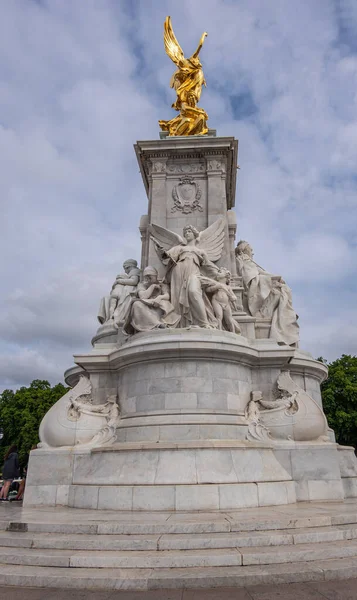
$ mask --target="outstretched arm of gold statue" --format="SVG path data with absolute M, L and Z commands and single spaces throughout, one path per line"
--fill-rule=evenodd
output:
M 202 47 L 205 39 L 208 35 L 207 32 L 204 32 L 201 37 L 199 44 L 195 52 L 192 56 L 192 58 L 197 58 Z

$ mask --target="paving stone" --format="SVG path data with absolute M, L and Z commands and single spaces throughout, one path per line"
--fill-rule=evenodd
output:
M 312 582 L 306 585 L 311 588 L 317 590 L 325 599 L 334 600 L 357 600 L 357 579 L 350 579 L 348 580 L 333 580 L 318 582 Z
M 252 586 L 248 588 L 249 594 L 252 600 L 277 600 L 280 598 L 284 600 L 323 600 L 324 596 L 319 592 L 317 588 L 310 587 L 306 584 L 302 583 L 291 583 L 289 584 L 282 584 L 278 586 L 268 586 L 266 585 Z
M 182 598 L 184 591 L 180 589 L 181 590 L 151 590 L 142 592 L 134 591 L 116 591 L 111 593 L 109 600 L 182 600 Z
M 187 590 L 183 590 L 182 600 L 252 600 L 251 596 L 248 590 L 244 588 L 215 588 L 213 589 L 198 590 L 196 589 Z

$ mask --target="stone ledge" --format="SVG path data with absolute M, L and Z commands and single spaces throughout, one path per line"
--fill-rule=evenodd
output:
M 274 444 L 262 442 L 241 441 L 227 440 L 196 440 L 192 441 L 172 442 L 137 442 L 117 443 L 107 447 L 93 448 L 90 453 L 113 452 L 133 450 L 163 450 L 182 449 L 219 448 L 239 448 L 251 450 L 258 449 L 274 449 Z

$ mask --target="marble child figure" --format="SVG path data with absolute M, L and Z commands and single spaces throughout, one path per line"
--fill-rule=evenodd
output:
M 223 268 L 218 271 L 216 277 L 216 281 L 203 277 L 201 278 L 201 282 L 207 294 L 210 298 L 214 313 L 218 323 L 218 328 L 222 330 L 223 329 L 235 333 L 240 334 L 241 332 L 239 325 L 233 317 L 232 310 L 237 309 L 237 300 L 235 294 L 230 286 L 231 274 L 227 269 Z
M 124 330 L 128 335 L 142 331 L 149 331 L 156 328 L 175 327 L 180 319 L 180 316 L 175 312 L 170 300 L 169 285 L 158 281 L 158 272 L 154 267 L 148 266 L 143 270 L 143 282 L 138 285 L 136 293 L 138 297 L 132 298 L 130 307 L 127 312 L 126 320 L 124 324 Z
M 237 269 L 242 278 L 246 295 L 247 307 L 250 314 L 255 317 L 268 318 L 272 319 L 269 337 L 275 339 L 279 343 L 283 343 L 289 345 L 296 345 L 299 340 L 299 327 L 297 321 L 298 317 L 293 308 L 292 303 L 292 295 L 290 289 L 281 276 L 277 276 L 267 272 L 253 260 L 254 253 L 252 248 L 248 242 L 241 240 L 236 247 L 236 253 Z
M 102 298 L 98 314 L 98 319 L 101 324 L 111 320 L 117 326 L 123 325 L 131 300 L 131 295 L 135 290 L 139 282 L 141 272 L 135 259 L 128 259 L 123 263 L 124 273 L 117 276 L 114 282 L 109 296 Z

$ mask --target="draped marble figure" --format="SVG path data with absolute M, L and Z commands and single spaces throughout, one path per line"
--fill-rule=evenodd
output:
M 274 339 L 281 343 L 290 345 L 297 344 L 299 340 L 299 327 L 297 321 L 298 317 L 292 305 L 292 294 L 290 289 L 281 276 L 274 275 L 266 271 L 253 260 L 254 253 L 248 242 L 242 240 L 237 244 L 236 251 L 237 269 L 243 280 L 243 284 L 246 292 L 247 308 L 252 316 L 272 319 L 269 337 Z
M 108 321 L 112 321 L 115 325 L 119 326 L 124 322 L 131 300 L 131 296 L 139 282 L 141 272 L 135 259 L 127 259 L 123 264 L 124 273 L 117 276 L 114 282 L 109 296 L 102 298 L 99 309 L 98 316 L 98 321 L 102 324 Z
M 201 232 L 191 225 L 187 225 L 183 231 L 183 237 L 158 225 L 152 224 L 150 228 L 151 237 L 161 261 L 167 266 L 166 281 L 170 284 L 171 294 L 171 301 L 175 310 L 180 316 L 178 327 L 196 326 L 206 328 L 216 328 L 218 324 L 211 304 L 201 285 L 200 276 L 205 275 L 214 279 L 219 271 L 218 267 L 214 264 L 221 256 L 224 243 L 225 229 L 225 221 L 221 217 L 208 228 Z
M 142 331 L 148 331 L 159 328 L 175 327 L 180 320 L 180 316 L 174 310 L 174 308 L 170 301 L 170 293 L 168 285 L 158 280 L 158 272 L 154 267 L 148 266 L 143 270 L 143 282 L 138 285 L 136 293 L 137 297 L 133 298 L 124 323 L 124 332 L 130 335 Z

